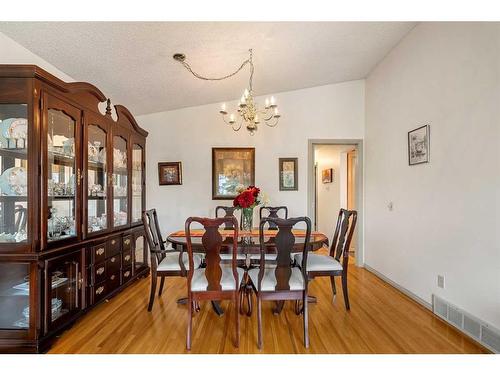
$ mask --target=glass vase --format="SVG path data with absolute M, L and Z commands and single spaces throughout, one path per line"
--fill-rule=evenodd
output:
M 245 231 L 251 231 L 252 227 L 253 219 L 253 208 L 242 208 L 241 223 L 241 229 Z

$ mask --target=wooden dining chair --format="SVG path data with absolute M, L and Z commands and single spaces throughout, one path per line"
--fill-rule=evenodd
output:
M 166 246 L 165 241 L 163 241 L 160 230 L 156 209 L 152 209 L 143 212 L 143 223 L 150 252 L 151 274 L 151 284 L 150 297 L 148 305 L 148 311 L 152 310 L 156 291 L 157 279 L 161 277 L 159 296 L 161 295 L 166 277 L 173 276 L 186 276 L 187 272 L 186 270 L 190 267 L 187 253 L 183 251 L 176 251 L 170 247 Z M 199 254 L 195 254 L 192 265 L 193 268 L 199 268 L 202 262 L 202 258 Z
M 284 219 L 288 219 L 288 208 L 285 206 L 279 206 L 275 207 L 267 206 L 262 206 L 259 211 L 259 220 L 263 219 L 263 214 L 266 210 L 268 213 L 267 217 L 274 218 L 279 218 L 278 212 L 283 211 L 284 211 Z M 271 230 L 278 230 L 277 225 L 269 221 L 268 225 L 268 229 Z
M 233 206 L 217 206 L 215 210 L 215 216 L 216 218 L 223 217 L 229 217 L 233 216 L 236 217 L 235 212 L 238 208 Z M 226 222 L 224 228 L 226 230 L 232 230 L 234 225 L 233 222 Z M 224 212 L 224 216 L 220 216 L 219 213 L 222 210 Z M 238 221 L 241 223 L 241 220 Z M 238 228 L 238 223 L 237 226 Z M 240 228 L 241 230 L 241 225 Z
M 305 265 L 307 261 L 307 253 L 309 246 L 311 231 L 311 220 L 307 217 L 302 217 L 286 219 L 269 217 L 261 219 L 259 227 L 260 249 L 260 263 L 259 268 L 250 269 L 248 273 L 251 284 L 257 297 L 258 331 L 258 346 L 260 350 L 263 344 L 262 331 L 262 300 L 282 301 L 289 300 L 302 300 L 303 308 L 304 347 L 309 348 L 308 323 L 308 282 Z M 303 264 L 303 268 L 296 267 L 291 259 L 291 253 L 294 248 L 295 242 L 295 237 L 291 229 L 297 224 L 302 222 L 306 223 L 306 233 L 302 250 Z M 275 244 L 277 252 L 277 257 L 275 261 L 265 259 L 266 249 L 266 245 L 264 242 L 264 224 L 273 222 L 277 227 L 278 231 L 275 237 Z
M 349 257 L 349 250 L 357 219 L 357 211 L 352 211 L 340 209 L 334 235 L 330 249 L 329 255 L 325 255 L 312 253 L 307 256 L 307 263 L 305 263 L 302 254 L 295 255 L 295 261 L 301 268 L 305 264 L 309 281 L 321 276 L 330 276 L 333 299 L 335 299 L 336 294 L 335 277 L 340 275 L 346 310 L 350 310 L 347 281 Z
M 239 347 L 239 328 L 238 297 L 240 286 L 244 271 L 237 267 L 238 231 L 238 223 L 235 217 L 227 217 L 211 219 L 209 218 L 189 217 L 185 223 L 185 228 L 189 265 L 187 276 L 188 300 L 188 317 L 187 340 L 186 342 L 187 350 L 191 350 L 192 326 L 192 316 L 195 305 L 202 300 L 218 301 L 227 299 L 232 301 L 234 310 L 236 330 L 235 331 L 236 335 L 235 346 Z M 195 254 L 193 253 L 190 228 L 193 222 L 199 223 L 204 227 L 205 231 L 202 238 L 202 243 L 205 253 L 205 268 L 195 268 Z M 226 238 L 232 237 L 232 253 L 231 264 L 221 263 L 221 258 L 220 253 L 223 242 L 223 238 L 219 231 L 219 227 L 230 221 L 233 225 L 232 234 Z

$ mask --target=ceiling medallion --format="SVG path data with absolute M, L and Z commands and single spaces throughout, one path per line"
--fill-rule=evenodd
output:
M 222 116 L 225 123 L 231 126 L 234 131 L 239 131 L 244 123 L 247 130 L 249 131 L 250 135 L 254 135 L 257 129 L 262 120 L 267 126 L 274 127 L 279 122 L 280 116 L 277 105 L 273 96 L 265 99 L 264 109 L 259 109 L 254 97 L 253 86 L 253 78 L 254 70 L 252 49 L 249 49 L 249 59 L 244 61 L 238 69 L 232 73 L 222 77 L 213 78 L 209 77 L 205 77 L 193 71 L 191 67 L 186 61 L 186 56 L 182 53 L 177 53 L 173 55 L 174 59 L 179 62 L 198 79 L 210 81 L 218 81 L 227 79 L 232 77 L 241 71 L 246 65 L 250 66 L 249 86 L 244 91 L 237 108 L 236 112 L 228 113 L 226 107 L 226 103 L 223 103 L 219 112 Z

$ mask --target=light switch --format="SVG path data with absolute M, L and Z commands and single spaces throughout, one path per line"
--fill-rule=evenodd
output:
M 389 211 L 393 211 L 393 203 L 394 202 L 390 201 L 387 206 Z

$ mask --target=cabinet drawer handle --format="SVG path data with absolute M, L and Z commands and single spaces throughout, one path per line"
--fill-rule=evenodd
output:
M 126 255 L 124 258 L 125 261 L 129 261 L 131 258 L 131 256 L 130 255 Z
M 112 275 L 110 278 L 110 280 L 114 280 L 115 279 L 115 275 Z
M 130 271 L 126 271 L 124 274 L 124 277 L 129 277 L 130 273 Z
M 113 257 L 109 260 L 113 263 L 114 263 L 116 259 L 117 258 Z
M 125 245 L 129 245 L 130 243 L 130 239 L 126 239 L 124 242 Z
M 100 287 L 96 290 L 96 294 L 99 295 L 104 291 L 104 287 L 100 286 L 102 287 Z
M 116 242 L 116 240 L 112 240 L 111 243 L 113 246 Z
M 103 274 L 105 269 L 103 268 L 105 267 L 101 267 L 97 269 L 96 272 L 97 275 L 101 275 Z
M 100 255 L 104 254 L 104 250 L 105 252 L 104 248 L 100 248 L 96 250 L 96 254 L 99 255 Z

